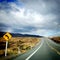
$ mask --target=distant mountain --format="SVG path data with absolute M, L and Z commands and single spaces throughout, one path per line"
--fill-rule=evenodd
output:
M 24 34 L 15 33 L 11 33 L 12 36 L 15 37 L 41 37 L 43 36 L 36 35 Z M 1 37 L 7 32 L 0 32 L 0 37 Z
M 6 33 L 4 32 L 0 32 L 0 37 L 4 37 L 2 36 Z

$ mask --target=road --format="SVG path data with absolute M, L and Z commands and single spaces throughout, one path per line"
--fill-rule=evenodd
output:
M 41 40 L 38 45 L 37 45 L 32 49 L 26 53 L 18 56 L 14 58 L 10 59 L 13 60 L 60 60 L 60 44 L 58 44 L 47 38 L 41 38 Z

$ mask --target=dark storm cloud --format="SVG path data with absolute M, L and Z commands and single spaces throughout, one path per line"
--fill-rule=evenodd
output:
M 2 2 L 0 2 L 0 21 L 1 19 L 0 24 L 0 30 L 2 31 L 6 30 L 4 31 L 10 30 L 12 32 L 17 32 L 26 33 L 37 34 L 41 35 L 39 34 L 43 35 L 47 35 L 56 33 L 60 32 L 60 0 L 12 0 L 14 1 L 10 0 L 6 0 Z
M 60 13 L 60 0 L 21 0 L 25 5 L 26 8 L 28 8 L 38 11 L 36 12 L 40 12 L 42 14 L 54 13 L 55 14 L 60 14 L 59 11 Z
M 35 27 L 27 26 L 25 27 L 21 28 L 23 29 L 17 28 L 19 29 L 13 29 L 15 33 L 16 32 L 21 32 L 19 33 L 26 32 L 30 32 L 35 30 L 36 28 Z

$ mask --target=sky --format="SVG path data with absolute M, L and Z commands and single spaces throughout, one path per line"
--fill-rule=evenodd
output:
M 5 32 L 19 33 L 26 34 L 40 35 L 45 36 L 50 36 L 59 35 L 60 37 L 60 0 L 0 0 L 0 31 Z

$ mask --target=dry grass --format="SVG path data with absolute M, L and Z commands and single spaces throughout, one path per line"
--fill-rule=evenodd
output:
M 56 37 L 52 37 L 51 40 L 56 41 L 54 42 L 60 43 L 60 36 Z
M 26 52 L 34 47 L 40 40 L 40 38 L 34 37 L 13 37 L 9 40 L 8 47 L 8 55 L 12 55 L 25 53 Z M 2 47 L 2 46 L 4 47 L 0 49 L 0 53 L 1 51 L 0 55 L 4 55 L 4 51 L 5 43 L 6 41 L 2 38 L 0 38 L 0 47 Z

